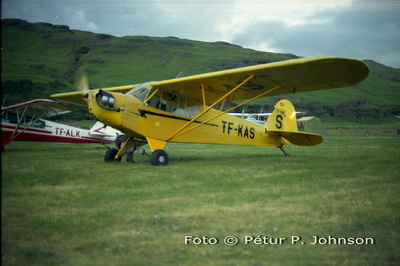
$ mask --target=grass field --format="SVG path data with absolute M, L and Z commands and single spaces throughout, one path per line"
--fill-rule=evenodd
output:
M 288 146 L 287 151 L 293 156 L 285 158 L 278 149 L 257 147 L 169 144 L 166 149 L 170 156 L 170 165 L 166 167 L 151 167 L 147 156 L 135 155 L 135 163 L 104 163 L 102 157 L 105 150 L 103 146 L 45 143 L 11 143 L 2 155 L 2 265 L 398 265 L 400 261 L 400 197 L 400 136 L 332 136 L 326 138 L 323 144 L 313 147 Z M 314 236 L 348 238 L 348 244 L 334 244 L 313 244 Z M 185 236 L 197 237 L 194 242 L 198 243 L 204 237 L 219 239 L 216 245 L 185 243 Z M 236 236 L 241 241 L 232 247 L 222 241 L 228 236 Z M 349 244 L 354 237 L 358 243 L 370 240 L 374 244 Z M 279 244 L 273 245 L 274 238 L 287 238 Z M 291 241 L 296 235 L 302 240 L 293 245 Z M 252 236 L 262 238 L 246 242 Z

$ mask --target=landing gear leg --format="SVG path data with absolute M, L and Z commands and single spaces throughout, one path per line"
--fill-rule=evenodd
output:
M 130 148 L 132 149 L 129 149 L 126 155 L 126 161 L 128 162 L 132 162 L 132 163 L 134 162 L 133 158 L 133 154 L 135 150 L 135 148 Z
M 283 146 L 284 145 L 281 145 L 277 147 L 281 149 L 280 150 L 284 153 L 284 156 L 290 156 L 290 154 L 286 152 Z
M 116 152 L 115 157 L 120 158 L 124 155 L 126 154 L 126 161 L 129 162 L 134 162 L 133 158 L 133 154 L 136 150 L 137 151 L 143 155 L 145 154 L 145 151 L 141 146 L 145 144 L 145 141 L 141 139 L 136 139 L 127 135 L 121 135 L 116 138 L 115 143 L 118 149 L 117 150 L 117 154 Z
M 133 156 L 135 151 L 136 151 L 141 154 L 143 155 L 146 154 L 145 150 L 140 146 L 135 146 L 132 148 L 130 148 L 126 154 L 127 158 L 126 156 L 126 161 L 129 162 L 134 163 Z

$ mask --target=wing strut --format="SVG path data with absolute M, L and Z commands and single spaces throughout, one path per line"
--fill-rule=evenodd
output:
M 28 106 L 26 106 L 21 116 L 20 117 L 19 113 L 17 109 L 17 114 L 18 122 L 12 135 L 10 138 L 11 141 L 15 139 L 18 136 L 26 131 L 30 126 L 43 117 L 46 113 L 47 112 L 44 112 L 36 118 L 35 119 L 35 115 L 32 116 L 31 120 L 28 124 L 22 131 L 18 132 L 19 128 L 20 128 L 21 124 L 25 119 L 27 110 L 28 110 Z
M 179 136 L 200 126 L 229 112 L 245 104 L 258 98 L 262 97 L 267 94 L 281 87 L 280 85 L 277 86 L 256 96 L 227 110 L 216 115 L 190 128 L 180 132 L 175 135 L 175 137 Z
M 205 93 L 204 84 L 202 84 L 202 91 L 203 105 L 204 110 L 206 107 Z
M 250 80 L 254 78 L 256 76 L 252 75 L 246 79 L 234 88 L 221 97 L 221 98 L 205 109 L 199 114 L 192 119 L 175 132 L 169 137 L 168 136 L 167 141 L 173 138 L 179 133 L 192 123 L 197 119 L 207 112 L 220 102 L 226 98 L 231 94 L 241 87 Z

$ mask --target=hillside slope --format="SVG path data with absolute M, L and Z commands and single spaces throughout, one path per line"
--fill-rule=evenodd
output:
M 46 23 L 31 23 L 15 19 L 2 20 L 2 98 L 6 95 L 8 104 L 41 97 L 48 98 L 51 93 L 76 90 L 74 86 L 83 71 L 88 74 L 91 87 L 96 88 L 133 84 L 149 81 L 173 78 L 214 71 L 296 58 L 296 55 L 261 52 L 222 42 L 209 43 L 179 39 L 174 37 L 160 38 L 141 36 L 116 37 L 109 35 L 72 30 L 67 26 L 54 25 Z M 317 92 L 282 96 L 293 101 L 297 108 L 318 115 L 379 118 L 400 113 L 400 70 L 388 67 L 370 60 L 365 60 L 370 69 L 370 76 L 358 86 Z M 262 98 L 246 108 L 257 113 L 261 109 L 270 110 L 279 97 Z

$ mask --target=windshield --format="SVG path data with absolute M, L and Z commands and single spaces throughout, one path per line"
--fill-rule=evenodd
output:
M 131 95 L 135 97 L 141 101 L 144 102 L 148 95 L 151 89 L 151 85 L 148 83 L 142 83 L 144 84 L 140 84 L 132 89 L 128 92 L 125 94 Z

